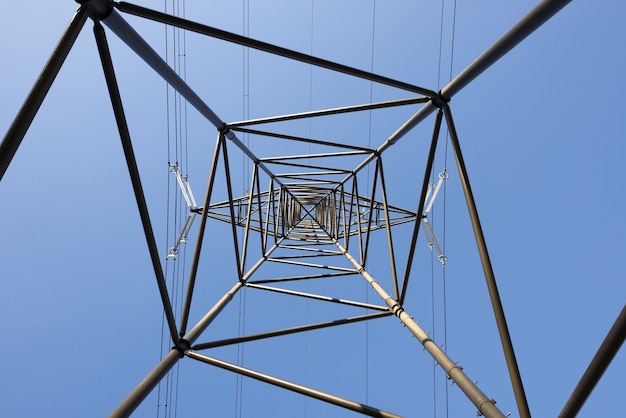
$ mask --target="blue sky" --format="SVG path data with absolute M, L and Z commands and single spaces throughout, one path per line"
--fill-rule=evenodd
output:
M 534 416 L 557 416 L 626 300 L 626 232 L 623 167 L 626 105 L 619 99 L 624 91 L 626 29 L 622 25 L 626 6 L 617 1 L 573 2 L 453 98 L 451 104 L 530 406 Z M 108 414 L 159 360 L 161 329 L 160 303 L 94 41 L 88 22 L 0 185 L 0 261 L 2 266 L 0 371 L 3 416 L 100 416 Z M 449 81 L 452 3 L 445 4 L 441 71 L 438 64 L 441 6 L 415 2 L 377 3 L 372 34 L 373 2 L 271 2 L 250 4 L 249 36 L 436 90 Z M 421 347 L 394 317 L 359 325 L 245 347 L 244 364 L 406 416 L 446 416 L 445 379 Z M 433 211 L 435 232 L 446 247 L 446 344 L 449 354 L 504 412 L 516 411 L 454 162 L 442 143 L 434 166 L 437 173 L 447 166 L 450 178 Z M 162 260 L 174 235 L 173 203 L 168 214 L 167 197 L 173 185 L 166 163 L 175 153 L 168 141 L 167 109 L 175 109 L 164 83 L 111 33 L 107 32 Z M 402 97 L 397 91 L 252 52 L 249 57 L 249 117 L 258 117 L 337 106 Z M 7 129 L 77 6 L 71 0 L 61 4 L 39 1 L 27 5 L 7 4 L 0 19 L 0 51 L 5 56 L 0 83 L 0 126 Z M 239 399 L 236 376 L 184 359 L 179 368 L 178 415 L 255 416 L 349 416 L 354 414 L 244 379 Z M 242 120 L 244 113 L 244 64 L 242 48 L 189 35 L 186 39 L 186 79 L 224 121 Z M 488 1 L 457 5 L 452 75 L 458 73 L 535 5 L 529 1 L 508 4 Z M 205 339 L 236 335 L 241 324 L 251 333 L 271 323 L 279 327 L 344 316 L 344 312 L 312 303 L 296 306 L 279 298 L 256 300 L 256 293 L 247 290 L 244 299 L 237 297 Z M 391 202 L 415 211 L 432 117 L 384 155 Z M 442 271 L 421 240 L 405 309 L 442 344 L 444 340 Z M 365 116 L 286 124 L 285 130 L 307 131 L 317 138 L 356 137 L 377 146 L 415 111 L 373 113 L 371 126 Z M 207 310 L 235 281 L 227 225 L 213 225 L 194 315 Z M 180 153 L 197 200 L 202 200 L 217 132 L 190 108 L 186 112 L 187 151 Z M 622 379 L 626 358 L 622 348 L 579 416 L 619 416 L 626 408 Z M 243 34 L 242 4 L 186 2 L 186 17 L 227 30 Z M 126 19 L 162 54 L 165 50 L 165 31 L 161 26 L 130 17 Z M 448 416 L 474 416 L 475 409 L 454 385 L 448 389 Z M 383 283 L 389 269 L 384 245 L 375 244 L 368 269 Z M 248 188 L 247 162 L 231 147 L 235 190 Z M 163 263 L 169 277 L 187 274 L 191 250 L 174 262 Z M 137 416 L 154 416 L 158 410 L 156 392 L 137 410 Z M 232 362 L 242 355 L 225 349 L 214 353 Z M 367 288 L 359 282 L 357 289 L 341 289 L 362 296 Z M 266 143 L 251 145 L 261 152 L 273 151 Z M 222 175 L 215 196 L 225 197 Z M 398 248 L 407 233 L 398 230 Z M 170 119 L 170 138 L 176 132 Z

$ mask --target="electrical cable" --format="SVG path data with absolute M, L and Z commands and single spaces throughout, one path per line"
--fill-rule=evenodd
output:
M 446 270 L 444 264 L 442 271 L 442 283 L 443 323 L 443 348 L 446 353 L 448 349 L 447 332 L 447 307 Z M 451 43 L 450 61 L 449 82 L 452 80 L 452 74 L 454 58 L 454 51 L 456 31 L 457 0 L 454 0 L 453 11 L 452 36 Z M 447 200 L 447 185 L 444 181 L 443 200 L 443 239 L 442 246 L 444 256 L 446 253 L 446 240 Z M 446 135 L 444 161 L 444 169 L 447 173 L 449 133 L 446 129 Z M 445 398 L 446 412 L 446 417 L 449 417 L 449 389 L 446 384 Z
M 243 120 L 248 120 L 250 116 L 250 52 L 249 48 L 244 46 L 242 52 L 242 112 Z M 243 376 L 236 373 L 235 384 L 235 407 L 234 414 L 235 418 L 239 418 L 242 416 L 243 402 Z M 245 317 L 246 305 L 245 294 L 245 287 L 239 292 L 238 307 L 238 336 L 244 335 L 245 331 Z M 250 176 L 250 162 L 246 155 L 242 152 L 242 188 L 244 195 L 254 192 L 247 189 L 247 180 Z M 249 0 L 242 0 L 242 31 L 244 36 L 249 37 L 250 29 Z M 237 365 L 243 366 L 244 362 L 245 344 L 241 343 L 237 345 L 236 353 L 237 357 Z M 242 138 L 246 148 L 249 148 L 249 133 L 244 133 Z M 243 231 L 241 231 L 242 240 L 243 242 Z
M 369 321 L 365 321 L 365 399 L 365 403 L 369 404 Z M 372 18 L 371 55 L 370 66 L 370 71 L 372 74 L 374 70 L 375 54 L 375 37 L 376 15 L 376 0 L 373 1 Z M 368 149 L 371 149 L 372 123 L 373 118 L 372 117 L 373 111 L 369 110 L 368 131 Z M 365 299 L 366 303 L 369 303 L 369 284 L 365 282 Z M 373 83 L 371 80 L 370 83 L 369 102 L 373 103 Z M 367 190 L 369 190 L 370 176 L 370 165 L 367 166 Z M 365 313 L 369 313 L 368 309 Z

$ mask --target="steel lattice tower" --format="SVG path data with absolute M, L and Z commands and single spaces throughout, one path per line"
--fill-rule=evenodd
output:
M 520 416 L 530 415 L 480 221 L 449 104 L 452 97 L 569 2 L 544 0 L 439 92 L 218 29 L 189 20 L 123 2 L 85 0 L 80 7 L 3 142 L 0 151 L 0 172 L 3 176 L 54 79 L 87 20 L 93 20 L 96 41 L 162 303 L 173 348 L 155 368 L 113 412 L 111 416 L 129 416 L 180 359 L 186 357 L 371 416 L 398 416 L 380 409 L 302 385 L 205 354 L 210 349 L 269 339 L 396 316 L 438 364 L 447 378 L 455 383 L 483 416 L 503 416 L 493 400 L 474 383 L 462 369 L 413 319 L 406 301 L 418 239 L 423 233 L 445 263 L 427 216 L 445 175 L 435 187 L 430 183 L 439 138 L 446 129 L 450 139 L 506 361 Z M 176 168 L 172 169 L 188 207 L 187 219 L 169 255 L 175 257 L 180 244 L 189 241 L 194 251 L 180 313 L 176 313 L 161 262 L 109 48 L 105 27 L 124 42 L 218 131 L 203 200 L 197 203 L 185 178 Z M 345 106 L 228 123 L 125 21 L 123 14 L 133 15 L 349 77 L 397 89 L 405 98 Z M 251 298 L 258 294 L 278 294 L 293 300 L 337 305 L 358 314 L 254 333 L 223 339 L 211 339 L 205 332 L 224 309 L 245 288 Z M 416 209 L 394 204 L 389 198 L 387 173 L 392 162 L 386 159 L 387 151 L 435 114 L 421 180 L 414 186 L 418 196 Z M 349 137 L 314 139 L 298 122 L 398 108 L 418 109 L 375 148 Z M 206 241 L 215 239 L 211 234 L 215 224 L 226 236 L 218 238 L 233 249 L 235 268 L 232 286 L 212 307 L 200 300 L 195 289 L 208 279 L 206 273 L 200 273 Z M 234 152 L 244 156 L 252 167 L 247 195 L 239 196 L 231 182 Z M 390 266 L 381 278 L 370 270 L 372 252 L 380 250 L 382 241 Z M 346 298 L 347 288 L 365 281 L 376 301 Z M 187 237 L 193 220 L 199 222 L 197 238 Z M 394 232 L 403 227 L 405 244 L 400 246 Z M 219 187 L 227 193 L 225 200 L 214 190 Z

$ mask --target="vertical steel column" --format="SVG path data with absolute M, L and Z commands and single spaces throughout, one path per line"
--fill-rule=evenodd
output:
M 451 140 L 466 201 L 487 285 L 507 365 L 520 416 L 526 418 L 530 418 L 530 413 L 518 366 L 496 282 L 478 213 L 460 146 L 457 133 L 449 106 L 445 103 L 443 108 Z
M 10 127 L 0 145 L 0 181 L 12 160 L 41 105 L 47 94 L 87 19 L 86 7 L 80 7 L 75 14 L 55 48 Z
M 94 32 L 112 105 L 129 172 L 134 193 L 153 267 L 172 341 L 177 345 L 179 338 L 165 279 L 159 257 L 157 244 L 154 235 L 135 157 L 122 103 L 105 33 L 99 21 L 94 24 Z

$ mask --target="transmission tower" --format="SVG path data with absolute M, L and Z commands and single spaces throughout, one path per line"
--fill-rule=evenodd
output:
M 173 347 L 147 377 L 113 411 L 111 416 L 129 416 L 182 359 L 193 360 L 369 416 L 399 416 L 387 410 L 254 369 L 239 361 L 227 361 L 212 353 L 223 347 L 253 347 L 261 342 L 280 345 L 281 339 L 363 323 L 400 322 L 434 360 L 443 375 L 468 398 L 481 416 L 504 416 L 489 394 L 489 388 L 480 388 L 463 367 L 414 319 L 407 301 L 419 242 L 425 240 L 442 266 L 448 261 L 429 218 L 449 172 L 434 175 L 435 159 L 443 135 L 448 135 L 463 195 L 466 201 L 519 415 L 531 416 L 512 345 L 450 105 L 452 97 L 569 2 L 549 0 L 540 2 L 531 12 L 440 91 L 408 83 L 223 30 L 177 16 L 124 2 L 85 0 L 81 5 L 0 147 L 0 174 L 4 175 L 27 130 L 86 21 L 93 21 L 95 38 L 163 308 L 167 333 Z M 392 89 L 402 97 L 230 122 L 222 119 L 213 105 L 186 82 L 127 21 L 126 16 L 142 18 L 344 77 Z M 176 163 L 169 167 L 186 205 L 184 220 L 165 258 L 176 259 L 182 246 L 193 248 L 186 284 L 176 289 L 167 283 L 133 146 L 108 40 L 111 33 L 124 43 L 214 128 L 212 161 L 207 162 L 208 174 L 202 199 Z M 311 134 L 311 125 L 320 120 L 343 121 L 392 110 L 411 115 L 391 130 L 384 140 L 373 147 L 359 135 L 337 129 L 321 137 Z M 398 175 L 397 161 L 386 156 L 409 136 L 426 138 L 419 179 L 406 181 L 409 192 L 390 191 L 390 174 Z M 263 310 L 244 314 L 259 321 L 246 323 L 246 332 L 219 339 L 209 332 L 224 310 L 245 292 L 246 300 L 259 299 Z M 214 278 L 212 266 L 230 263 L 230 284 L 214 302 L 208 302 L 205 293 L 224 283 Z M 242 157 L 250 168 L 245 193 L 239 193 L 233 179 Z M 305 306 L 306 318 L 284 321 L 297 306 Z M 214 246 L 229 248 L 231 260 L 215 259 Z M 414 197 L 395 204 L 394 198 L 411 192 Z M 181 292 L 180 304 L 173 302 L 173 292 Z M 388 383 L 393 384 L 395 371 L 389 370 Z M 272 321 L 272 310 L 280 313 L 275 325 Z

